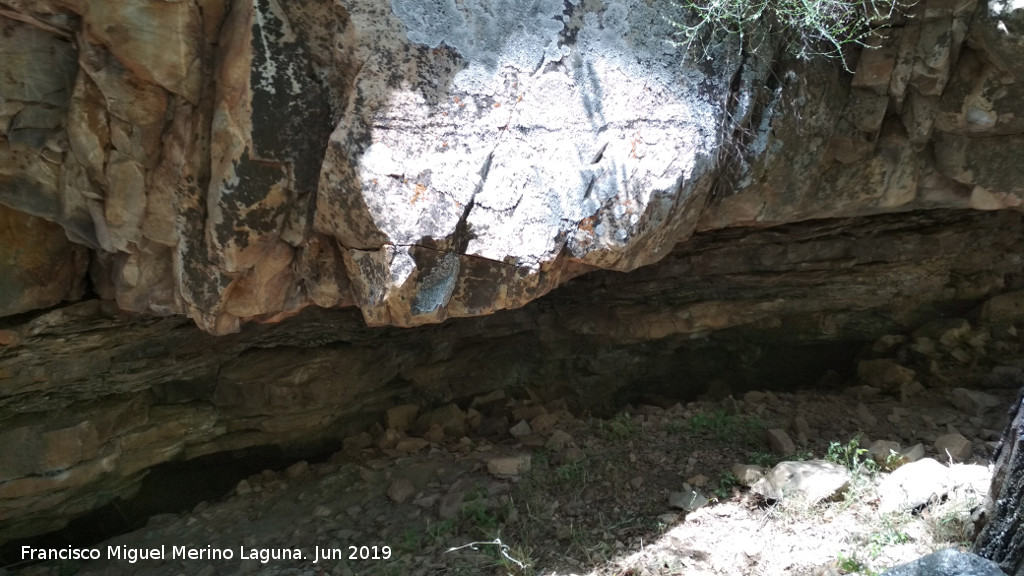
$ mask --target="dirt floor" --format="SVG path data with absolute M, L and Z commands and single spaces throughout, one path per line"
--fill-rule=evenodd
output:
M 749 491 L 732 472 L 734 463 L 770 467 L 781 460 L 822 458 L 859 435 L 862 445 L 879 439 L 899 442 L 903 450 L 921 442 L 929 456 L 949 462 L 932 447 L 937 437 L 954 430 L 972 441 L 973 460 L 984 465 L 1003 427 L 1002 415 L 1016 397 L 1017 388 L 988 387 L 984 392 L 1000 404 L 972 415 L 955 404 L 950 386 L 925 387 L 908 396 L 851 385 L 839 392 L 753 393 L 669 406 L 632 405 L 608 420 L 570 413 L 563 402 L 540 404 L 525 390 L 517 397 L 500 394 L 478 399 L 466 413 L 452 406 L 412 421 L 413 413 L 398 410 L 373 430 L 353 438 L 327 462 L 295 465 L 249 477 L 220 501 L 200 503 L 191 512 L 154 517 L 145 528 L 92 547 L 100 559 L 49 562 L 21 568 L 24 575 L 241 574 L 283 575 L 574 574 L 615 575 L 812 575 L 877 572 L 940 548 L 967 545 L 973 536 L 972 513 L 982 499 L 933 504 L 910 512 L 880 513 L 877 486 L 886 473 L 860 469 L 842 498 L 811 505 L 794 500 L 769 501 Z M 782 429 L 794 438 L 796 451 L 785 459 L 766 442 L 766 429 Z M 669 504 L 692 489 L 710 502 L 690 512 Z M 389 431 L 418 423 L 421 433 Z

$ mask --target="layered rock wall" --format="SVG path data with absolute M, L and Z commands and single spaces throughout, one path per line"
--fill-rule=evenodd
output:
M 638 0 L 507 2 L 200 0 L 7 0 L 0 10 L 0 267 L 0 530 L 7 538 L 39 533 L 134 489 L 153 464 L 238 448 L 335 440 L 401 395 L 420 394 L 425 406 L 501 387 L 534 385 L 611 399 L 618 387 L 643 380 L 685 394 L 706 386 L 694 373 L 692 344 L 717 333 L 796 342 L 863 340 L 910 328 L 947 309 L 965 310 L 1004 290 L 1021 288 L 1023 105 L 1021 58 L 1024 12 L 1007 3 L 927 0 L 896 21 L 880 48 L 862 53 L 851 78 L 835 61 L 792 62 L 771 42 L 715 45 L 707 62 L 669 43 L 671 8 Z M 541 301 L 525 305 L 585 272 L 592 274 Z M 89 295 L 79 304 L 34 312 Z
M 639 391 L 693 397 L 708 390 L 713 382 L 740 390 L 770 385 L 773 377 L 787 385 L 811 385 L 844 359 L 813 344 L 871 341 L 882 334 L 903 333 L 940 313 L 968 312 L 982 296 L 998 292 L 1021 268 L 1019 247 L 1024 243 L 1024 217 L 1016 213 L 936 212 L 807 223 L 753 232 L 738 229 L 700 234 L 655 265 L 627 274 L 604 272 L 588 275 L 521 309 L 412 329 L 368 328 L 357 311 L 310 308 L 283 323 L 245 326 L 239 334 L 217 337 L 204 333 L 184 317 L 148 318 L 123 313 L 111 302 L 91 300 L 40 315 L 0 331 L 7 343 L 0 357 L 0 534 L 12 539 L 58 528 L 76 516 L 134 491 L 149 467 L 167 461 L 259 446 L 337 445 L 342 438 L 377 421 L 388 406 L 411 401 L 431 407 L 502 389 L 528 388 L 547 398 L 561 397 L 582 408 L 622 405 L 622 393 Z M 1004 354 L 1022 353 L 1021 338 L 1005 340 L 1005 327 L 990 343 Z M 987 321 L 1024 327 L 1019 309 L 1016 316 L 1000 313 Z M 1022 292 L 1001 307 L 1013 309 Z M 976 246 L 972 252 L 950 249 L 961 245 Z
M 1 82 L 0 204 L 60 224 L 69 240 L 93 251 L 89 276 L 96 293 L 127 311 L 188 316 L 211 334 L 233 333 L 246 320 L 277 321 L 307 306 L 358 306 L 370 325 L 410 326 L 519 307 L 580 273 L 597 268 L 626 271 L 657 261 L 696 230 L 936 208 L 1017 209 L 1021 203 L 1019 91 L 1020 9 L 961 0 L 920 3 L 890 30 L 881 48 L 864 52 L 851 82 L 834 62 L 789 63 L 772 42 L 716 45 L 705 62 L 671 44 L 671 4 L 654 7 L 640 0 L 597 2 L 392 2 L 281 3 L 276 0 L 163 2 L 51 0 L 13 3 L 0 14 L 0 50 L 9 69 Z M 11 311 L 37 308 L 81 293 L 81 256 L 54 265 L 77 273 L 39 291 L 59 296 L 11 303 Z

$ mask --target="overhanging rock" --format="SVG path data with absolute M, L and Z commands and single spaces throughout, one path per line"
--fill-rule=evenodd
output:
M 725 53 L 713 66 L 699 66 L 669 42 L 673 29 L 660 12 L 644 2 L 609 2 L 594 12 L 577 3 L 483 1 L 466 3 L 395 0 L 389 8 L 378 2 L 344 1 L 358 42 L 354 59 L 358 64 L 348 105 L 331 137 L 321 173 L 314 229 L 338 239 L 357 304 L 370 324 L 414 325 L 521 306 L 589 267 L 628 270 L 653 262 L 692 231 L 706 198 L 728 112 L 725 103 L 740 60 Z

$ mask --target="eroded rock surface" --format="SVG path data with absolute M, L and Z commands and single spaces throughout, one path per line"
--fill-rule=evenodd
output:
M 97 298 L 36 315 L 4 318 L 0 329 L 0 451 L 0 521 L 7 537 L 38 533 L 134 489 L 145 470 L 160 462 L 246 447 L 337 440 L 347 428 L 414 392 L 430 407 L 528 381 L 588 394 L 612 406 L 618 388 L 635 382 L 685 395 L 713 380 L 699 342 L 726 333 L 747 372 L 727 384 L 742 387 L 757 375 L 793 369 L 774 362 L 777 341 L 805 345 L 861 340 L 907 331 L 950 309 L 967 310 L 1003 291 L 1021 289 L 1022 197 L 1021 9 L 1005 3 L 920 1 L 880 49 L 863 53 L 852 79 L 830 62 L 792 63 L 766 38 L 757 50 L 723 43 L 703 62 L 670 44 L 664 9 L 640 0 L 434 3 L 343 0 L 331 3 L 122 0 L 8 0 L 0 12 L 0 241 L 0 316 L 29 312 L 94 293 Z M 982 314 L 991 338 L 953 349 L 964 364 L 1019 346 L 1020 298 L 990 299 Z M 921 366 L 891 387 L 904 395 L 930 384 Z M 907 352 L 928 358 L 946 344 L 923 337 Z M 591 275 L 540 303 L 525 305 L 586 272 Z M 398 330 L 459 317 L 477 317 L 454 324 Z
M 1022 217 L 1013 213 L 936 212 L 863 219 L 856 228 L 838 221 L 810 223 L 740 235 L 738 230 L 702 233 L 657 264 L 629 274 L 605 272 L 588 275 L 521 309 L 412 329 L 368 328 L 357 311 L 311 309 L 278 324 L 246 326 L 239 334 L 217 337 L 204 333 L 184 317 L 147 318 L 123 314 L 113 303 L 92 300 L 61 308 L 4 328 L 13 343 L 0 348 L 0 463 L 0 505 L 0 532 L 13 538 L 58 528 L 75 516 L 135 490 L 145 470 L 161 462 L 259 446 L 330 446 L 398 404 L 451 407 L 393 417 L 422 433 L 454 434 L 475 411 L 464 400 L 503 389 L 527 386 L 550 397 L 577 398 L 585 390 L 587 407 L 620 407 L 623 396 L 641 388 L 651 394 L 694 396 L 709 390 L 743 390 L 774 381 L 790 386 L 813 386 L 838 359 L 820 344 L 870 341 L 882 335 L 907 332 L 931 316 L 929 309 L 940 295 L 949 307 L 975 306 L 976 299 L 1020 267 L 1014 247 L 1024 241 Z M 919 342 L 905 342 L 899 353 L 921 360 L 914 367 L 929 388 L 977 385 L 960 377 L 949 382 L 929 366 L 968 354 L 968 367 L 1022 354 L 1021 332 L 999 320 L 960 333 L 963 340 L 947 340 L 921 355 L 909 351 Z M 550 425 L 525 412 L 502 427 L 502 434 L 522 419 L 533 433 Z M 968 254 L 944 249 L 946 241 L 984 247 Z
M 189 316 L 208 333 L 232 333 L 247 320 L 278 321 L 307 306 L 358 307 L 369 325 L 411 326 L 519 307 L 582 273 L 597 268 L 627 271 L 660 260 L 694 231 L 935 208 L 1019 209 L 1021 201 L 1019 82 L 1020 9 L 996 3 L 922 2 L 896 24 L 882 48 L 863 53 L 849 87 L 834 62 L 788 62 L 772 39 L 759 39 L 756 49 L 717 44 L 706 62 L 671 44 L 671 4 L 653 7 L 640 0 L 443 3 L 348 0 L 327 5 L 258 0 L 250 2 L 81 2 L 12 2 L 0 19 L 0 47 L 10 71 L 1 82 L 0 204 L 60 224 L 71 241 L 93 249 L 92 283 L 100 294 L 128 311 Z

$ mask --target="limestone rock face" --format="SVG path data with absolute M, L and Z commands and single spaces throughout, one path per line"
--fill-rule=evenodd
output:
M 314 228 L 347 248 L 344 257 L 355 297 L 369 323 L 409 325 L 521 306 L 589 265 L 625 271 L 652 262 L 692 230 L 715 169 L 715 153 L 728 110 L 722 105 L 739 62 L 726 59 L 711 72 L 702 72 L 681 53 L 664 42 L 672 30 L 655 9 L 642 2 L 609 2 L 599 12 L 559 1 L 527 2 L 488 1 L 438 10 L 434 5 L 398 0 L 390 8 L 377 2 L 348 2 L 347 7 L 360 42 L 352 58 L 363 66 L 353 81 L 358 104 L 345 109 L 328 145 L 320 182 Z M 566 258 L 577 264 L 567 269 Z
M 130 312 L 188 316 L 211 334 L 235 333 L 244 321 L 277 322 L 307 306 L 359 308 L 368 325 L 412 326 L 519 307 L 582 273 L 599 268 L 626 271 L 658 261 L 697 230 L 936 208 L 1021 209 L 1020 93 L 1019 10 L 997 3 L 982 8 L 973 2 L 919 2 L 883 47 L 862 54 L 849 88 L 834 63 L 786 61 L 771 38 L 758 40 L 756 54 L 723 44 L 704 62 L 670 43 L 672 8 L 636 0 L 512 2 L 489 0 L 474 3 L 348 0 L 331 3 L 228 2 L 17 0 L 0 18 L 0 51 L 9 72 L 0 81 L 0 204 L 57 223 L 71 241 L 92 249 L 91 281 L 97 292 Z
M 97 250 L 94 284 L 127 311 L 189 315 L 205 330 L 220 334 L 237 331 L 242 320 L 278 320 L 308 306 L 358 306 L 368 324 L 409 326 L 521 306 L 594 266 L 626 271 L 657 260 L 693 231 L 717 169 L 718 145 L 730 126 L 730 80 L 742 67 L 737 46 L 726 46 L 714 67 L 700 66 L 667 42 L 672 30 L 662 13 L 644 3 L 487 2 L 439 9 L 414 2 L 350 0 L 329 5 L 291 5 L 274 0 L 186 3 L 133 0 L 126 2 L 14 3 L 20 12 L 2 17 L 0 49 L 14 66 L 1 88 L 8 139 L 0 145 L 1 203 L 61 224 L 71 239 Z

